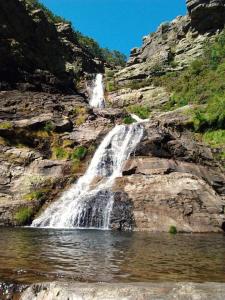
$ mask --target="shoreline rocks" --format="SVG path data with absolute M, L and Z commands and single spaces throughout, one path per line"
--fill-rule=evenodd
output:
M 146 299 L 157 300 L 159 299 L 164 300 L 176 299 L 183 300 L 191 299 L 212 300 L 224 300 L 225 288 L 225 283 L 205 283 L 201 284 L 197 283 L 135 283 L 131 284 L 115 283 L 110 284 L 106 283 L 47 283 L 45 284 L 37 284 L 33 285 L 23 292 L 20 300 L 56 300 L 60 299 L 75 300 L 116 300 L 121 299 L 128 300 L 148 300 Z

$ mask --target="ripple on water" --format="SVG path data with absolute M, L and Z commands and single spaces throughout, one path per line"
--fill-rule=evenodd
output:
M 2 228 L 0 243 L 0 274 L 1 280 L 10 280 L 25 283 L 30 283 L 42 281 L 50 281 L 58 279 L 95 282 L 99 281 L 110 282 L 165 281 L 185 281 L 202 282 L 206 281 L 225 282 L 225 236 L 218 234 L 198 234 L 194 235 L 180 234 L 173 236 L 168 234 L 134 233 L 124 233 L 105 231 L 83 230 L 59 230 L 20 228 L 16 229 Z

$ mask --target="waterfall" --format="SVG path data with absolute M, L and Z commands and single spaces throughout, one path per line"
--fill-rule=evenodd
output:
M 93 228 L 110 229 L 110 217 L 113 207 L 114 201 L 114 197 L 111 191 L 115 178 L 122 176 L 122 170 L 124 161 L 128 159 L 130 155 L 135 149 L 142 138 L 144 129 L 141 124 L 136 123 L 129 126 L 121 125 L 116 125 L 108 134 L 104 139 L 98 148 L 85 174 L 66 192 L 54 203 L 47 208 L 42 215 L 33 221 L 32 226 L 37 227 L 64 228 Z
M 89 103 L 91 107 L 100 108 L 104 108 L 105 106 L 104 93 L 103 76 L 102 74 L 97 74 L 95 80 L 92 95 Z

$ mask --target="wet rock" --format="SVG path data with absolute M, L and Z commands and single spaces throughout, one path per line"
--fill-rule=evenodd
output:
M 125 284 L 121 284 L 95 283 L 91 284 L 85 283 L 48 283 L 46 284 L 36 284 L 27 289 L 22 295 L 21 300 L 39 300 L 43 299 L 47 300 L 66 299 L 72 299 L 103 300 L 107 299 L 112 300 L 122 299 L 127 300 L 141 300 L 150 299 L 154 300 L 161 299 L 163 300 L 176 299 L 182 300 L 191 299 L 224 300 L 225 287 L 223 283 L 206 283 L 202 284 L 194 283 L 147 283 Z

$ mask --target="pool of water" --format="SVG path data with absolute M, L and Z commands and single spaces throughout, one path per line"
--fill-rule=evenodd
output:
M 176 235 L 144 233 L 125 233 L 105 231 L 83 230 L 63 230 L 31 229 L 27 228 L 19 229 L 1 228 L 0 237 L 0 281 L 13 281 L 23 283 L 30 283 L 42 281 L 63 280 L 70 280 L 94 282 L 131 282 L 164 281 L 185 281 L 202 282 L 206 281 L 225 282 L 225 236 L 218 234 L 199 234 L 195 235 L 181 234 Z

